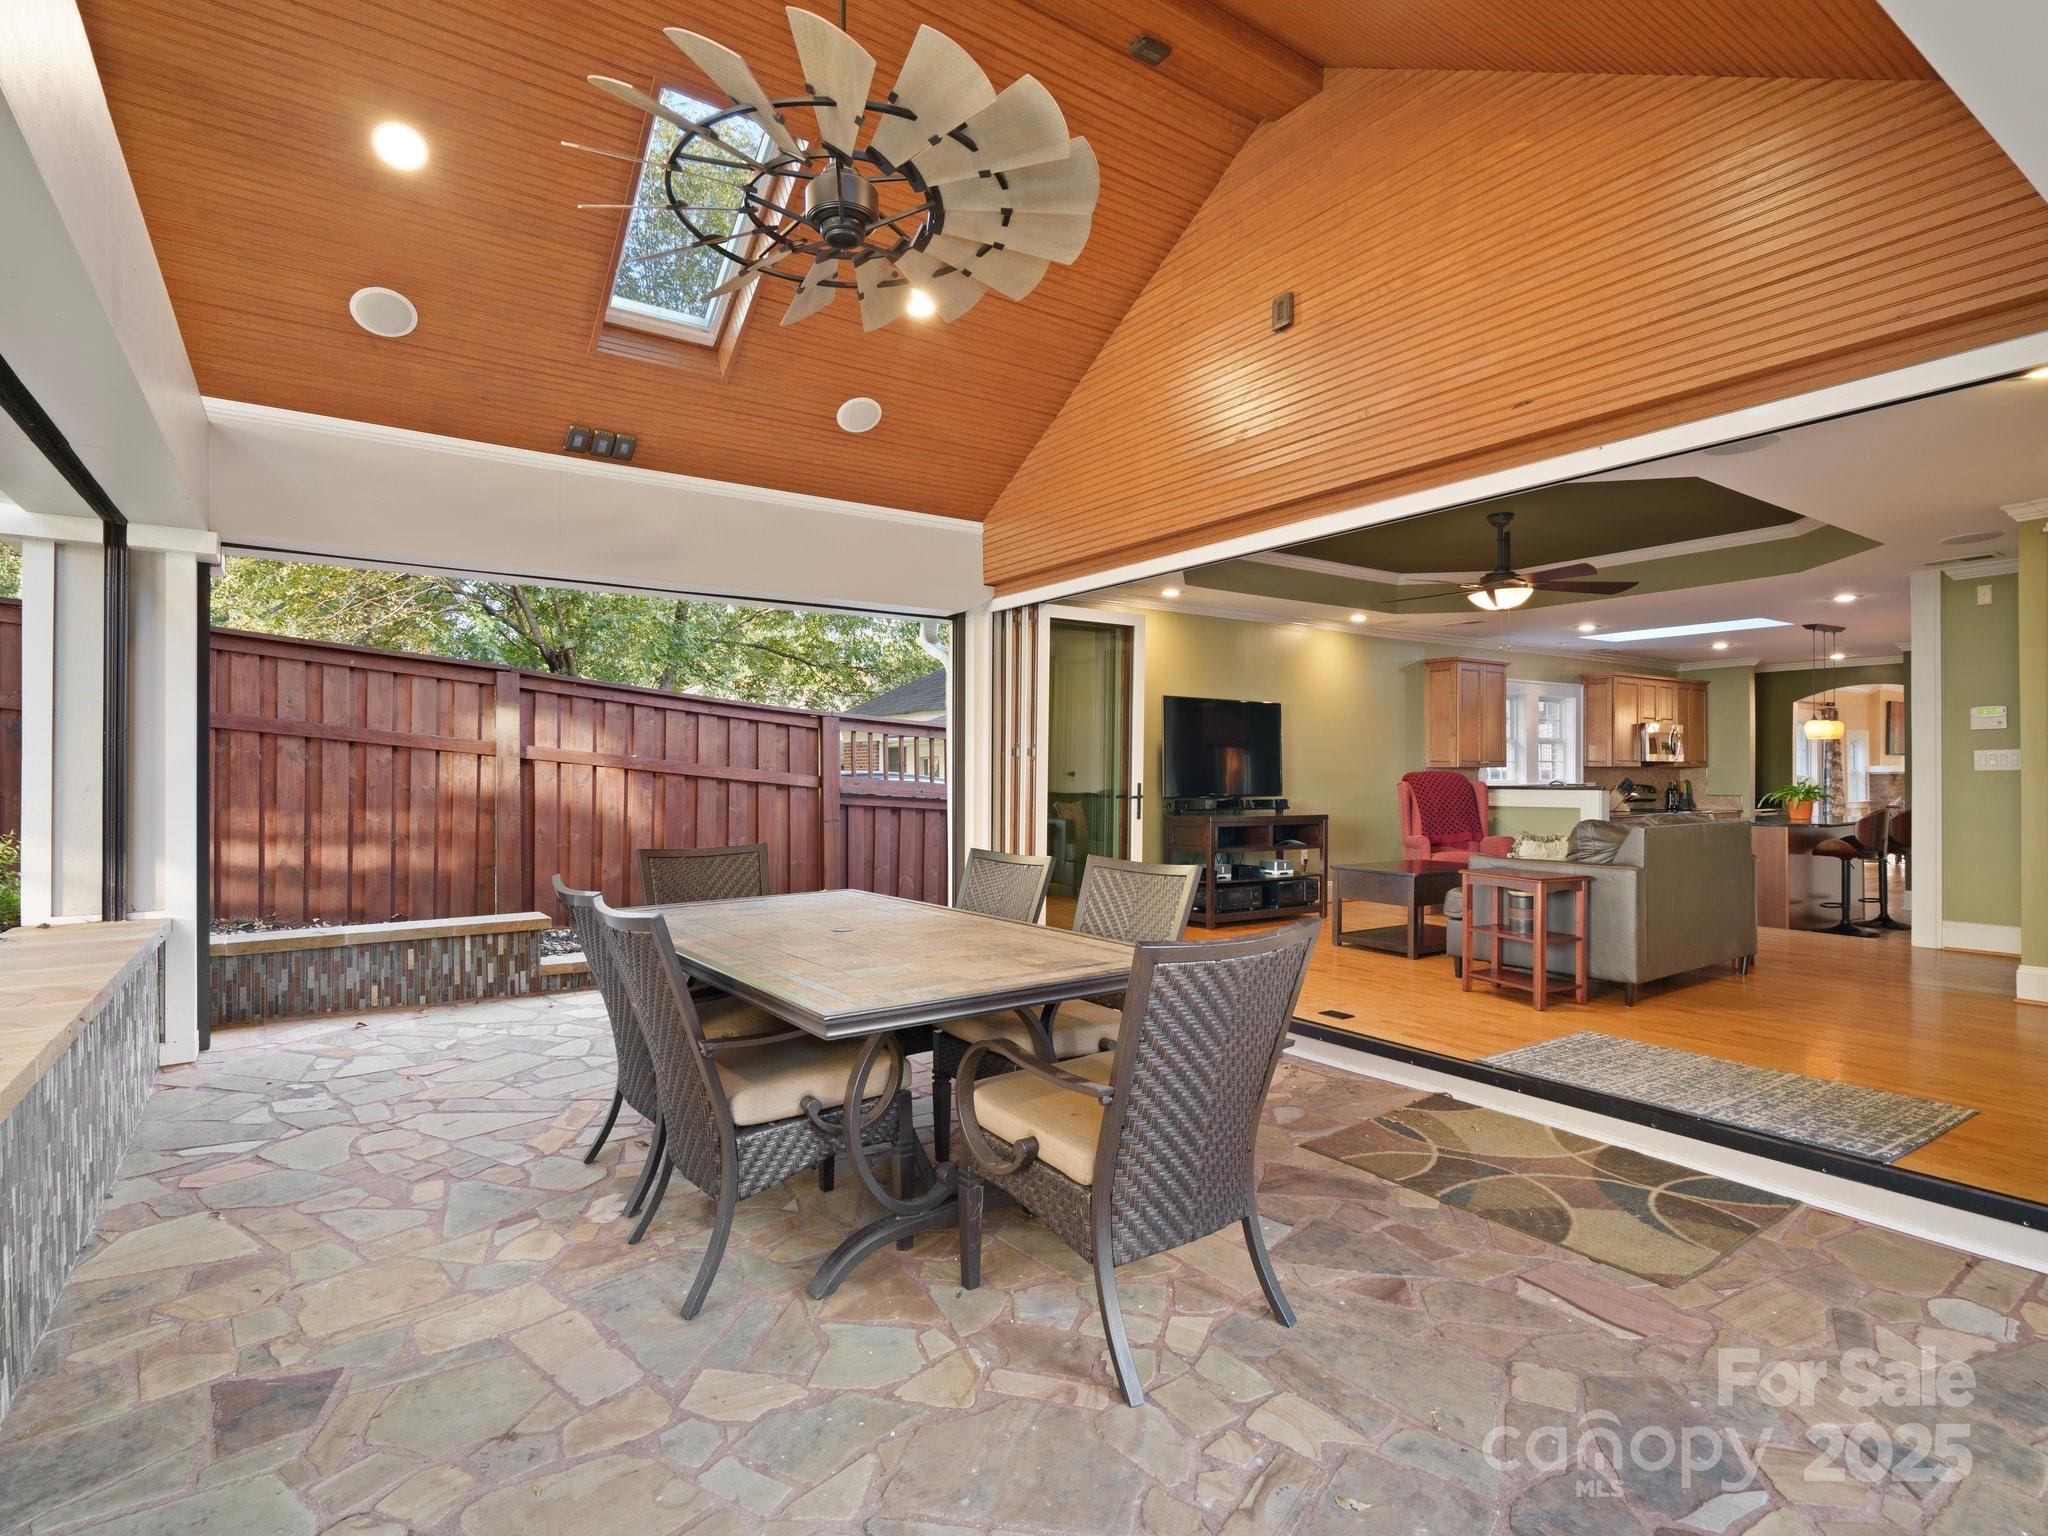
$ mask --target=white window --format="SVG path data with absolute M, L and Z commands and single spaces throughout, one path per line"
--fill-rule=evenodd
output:
M 1576 684 L 1510 681 L 1507 688 L 1506 765 L 1483 770 L 1482 776 L 1488 783 L 1542 785 L 1556 781 L 1577 782 L 1583 773 L 1581 719 L 1582 689 Z
M 714 346 L 734 296 L 708 297 L 733 271 L 734 261 L 715 246 L 679 251 L 695 239 L 668 208 L 668 163 L 681 131 L 663 119 L 653 119 L 634 200 L 606 314 L 608 323 Z M 730 253 L 745 254 L 753 224 L 740 213 L 754 171 L 736 162 L 728 167 L 692 161 L 679 161 L 673 187 L 699 230 L 707 235 L 736 236 L 720 242 Z M 715 131 L 747 155 L 764 160 L 772 150 L 765 132 L 748 117 L 726 119 Z M 665 107 L 698 122 L 720 109 L 675 90 L 663 87 L 659 96 Z M 713 159 L 718 151 L 707 146 L 691 151 Z

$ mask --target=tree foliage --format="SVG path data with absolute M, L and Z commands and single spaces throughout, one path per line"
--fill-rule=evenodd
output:
M 809 709 L 838 711 L 934 670 L 940 663 L 920 645 L 915 621 L 502 583 L 231 557 L 214 580 L 213 621 L 218 626 L 489 662 L 571 676 Z
M 21 558 L 19 548 L 0 540 L 0 598 L 19 597 Z

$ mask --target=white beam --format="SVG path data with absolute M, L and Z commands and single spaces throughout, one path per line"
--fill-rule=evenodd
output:
M 1911 748 L 1913 819 L 1912 943 L 1915 947 L 1942 948 L 1943 936 L 1942 605 L 1944 588 L 1942 571 L 1930 568 L 1916 571 L 1910 576 L 1911 634 L 1908 713 Z
M 2042 68 L 2048 57 L 2048 7 L 2039 0 L 1882 0 L 1885 10 L 2036 189 L 2048 198 L 2048 110 L 2044 110 Z

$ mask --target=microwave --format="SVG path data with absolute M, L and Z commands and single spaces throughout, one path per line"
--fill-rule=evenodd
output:
M 1634 728 L 1635 761 L 1644 764 L 1685 761 L 1682 728 L 1676 721 L 1641 721 Z

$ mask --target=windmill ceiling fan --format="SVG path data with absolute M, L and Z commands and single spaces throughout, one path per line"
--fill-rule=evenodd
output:
M 680 136 L 665 162 L 664 201 L 689 238 L 677 253 L 712 247 L 734 264 L 713 298 L 767 275 L 796 285 L 782 323 L 792 324 L 824 309 L 842 289 L 857 293 L 864 329 L 878 329 L 911 312 L 957 320 L 990 288 L 1016 302 L 1028 297 L 1052 262 L 1071 264 L 1085 246 L 1099 192 L 1097 157 L 1084 138 L 1070 136 L 1061 110 L 1041 82 L 1026 74 L 998 93 L 965 50 L 933 28 L 921 25 L 887 96 L 871 98 L 876 61 L 846 30 L 843 2 L 838 25 L 796 6 L 787 11 L 807 96 L 772 100 L 739 54 L 695 32 L 669 27 L 664 34 L 734 106 L 695 122 L 625 81 L 593 74 L 591 85 L 676 127 Z M 738 206 L 709 210 L 683 193 L 683 175 L 694 164 L 752 171 Z M 785 112 L 807 113 L 816 129 L 808 140 L 794 134 Z M 748 148 L 718 131 L 733 121 L 752 124 Z M 711 227 L 706 213 L 732 214 L 729 231 Z
M 1557 567 L 1526 576 L 1512 568 L 1509 529 L 1515 514 L 1504 510 L 1490 513 L 1487 520 L 1495 529 L 1496 553 L 1494 568 L 1472 581 L 1439 590 L 1391 599 L 1389 605 L 1429 600 L 1462 592 L 1473 605 L 1489 611 L 1508 611 L 1519 607 L 1538 591 L 1593 595 L 1615 595 L 1631 589 L 1638 583 L 1629 581 L 1582 579 L 1598 575 L 1596 566 L 1584 562 Z

